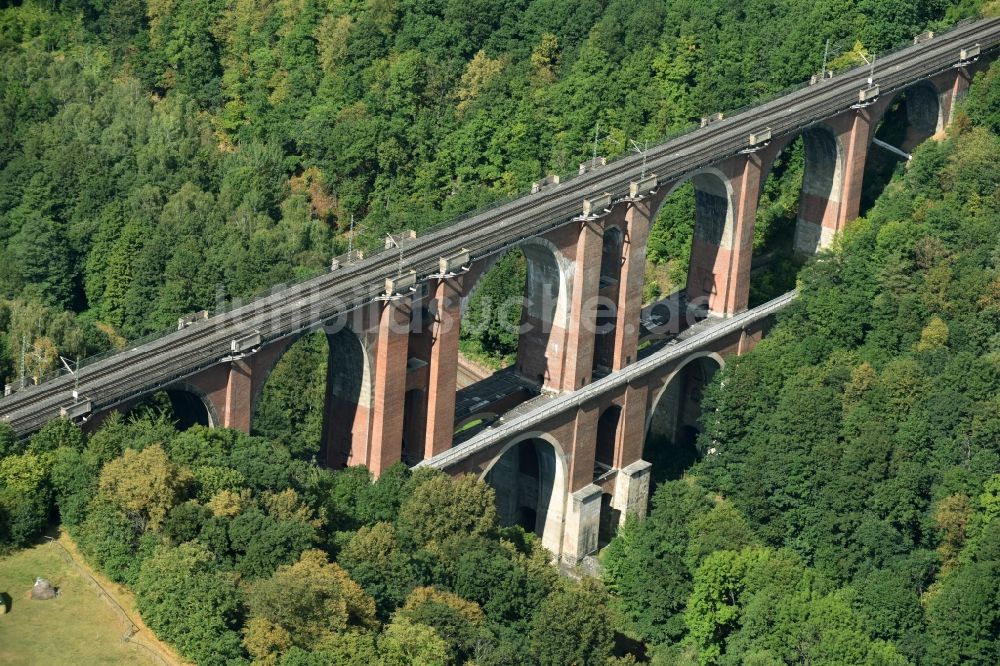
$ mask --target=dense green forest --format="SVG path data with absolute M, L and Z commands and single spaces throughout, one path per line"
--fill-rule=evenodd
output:
M 827 663 L 995 664 L 1000 660 L 1000 174 L 1000 70 L 996 67 L 971 90 L 967 115 L 959 115 L 946 140 L 921 145 L 903 179 L 896 180 L 865 218 L 853 223 L 832 251 L 800 273 L 800 297 L 754 352 L 734 359 L 715 379 L 706 397 L 701 451 L 710 453 L 681 480 L 666 483 L 656 491 L 649 520 L 626 526 L 604 555 L 613 611 L 635 637 L 664 646 L 664 663 L 738 664 Z
M 492 488 L 472 477 L 453 479 L 433 470 L 412 473 L 399 464 L 374 483 L 362 467 L 332 472 L 293 456 L 287 448 L 233 431 L 196 426 L 180 434 L 166 421 L 146 418 L 127 422 L 116 416 L 89 438 L 63 420 L 51 423 L 22 448 L 0 427 L 0 549 L 30 544 L 56 512 L 87 558 L 110 578 L 132 589 L 145 622 L 185 657 L 199 664 L 386 665 L 467 663 L 517 665 L 536 659 L 541 664 L 595 663 L 612 653 L 613 631 L 605 593 L 598 582 L 561 579 L 533 535 L 498 525 Z
M 91 563 L 132 590 L 147 625 L 198 664 L 540 664 L 913 664 L 1000 664 L 1000 115 L 1000 69 L 978 79 L 947 137 L 921 146 L 864 218 L 798 276 L 801 296 L 756 350 L 727 364 L 707 391 L 700 460 L 682 478 L 658 486 L 647 521 L 628 523 L 601 555 L 602 580 L 561 578 L 533 534 L 498 525 L 491 488 L 479 481 L 396 467 L 375 482 L 363 467 L 332 472 L 314 464 L 327 342 L 318 334 L 293 347 L 272 375 L 250 436 L 222 429 L 177 429 L 153 409 L 109 421 L 90 436 L 59 420 L 21 443 L 0 423 L 0 552 L 29 545 L 57 523 L 69 531 Z M 544 173 L 569 171 L 590 154 L 594 125 L 601 122 L 603 154 L 622 153 L 627 139 L 658 138 L 705 113 L 741 105 L 817 71 L 825 38 L 878 50 L 976 11 L 978 2 L 633 2 L 417 2 L 386 0 L 281 3 L 117 0 L 106 3 L 22 3 L 0 9 L 0 333 L 0 376 L 16 377 L 23 343 L 28 374 L 44 374 L 63 356 L 83 356 L 170 325 L 177 315 L 320 269 L 346 245 L 345 226 L 353 213 L 363 241 L 400 228 L 421 228 L 520 190 Z M 765 248 L 793 219 L 802 152 L 792 149 L 762 196 L 758 245 Z M 670 284 L 682 282 L 688 203 L 681 192 L 657 221 L 649 250 Z M 482 322 L 463 348 L 502 360 L 511 348 L 496 322 Z M 486 287 L 506 294 L 520 264 L 514 254 Z
M 69 530 L 92 563 L 133 590 L 146 623 L 185 656 L 202 664 L 624 664 L 892 664 L 993 666 L 1000 659 L 1000 165 L 1000 66 L 975 81 L 967 104 L 943 140 L 926 142 L 873 208 L 800 275 L 800 296 L 756 350 L 731 361 L 708 389 L 700 447 L 706 455 L 682 478 L 657 487 L 647 520 L 628 522 L 601 555 L 603 582 L 560 577 L 533 535 L 498 525 L 492 489 L 479 480 L 396 466 L 375 483 L 364 468 L 327 471 L 281 444 L 223 429 L 177 430 L 162 418 L 112 419 L 91 436 L 58 419 L 24 443 L 0 425 L 0 542 L 6 548 L 28 545 L 56 520 Z
M 170 326 L 177 316 L 320 270 L 345 247 L 349 219 L 355 216 L 360 243 L 378 241 L 385 232 L 426 227 L 478 206 L 525 190 L 538 176 L 569 172 L 592 152 L 595 126 L 600 125 L 598 152 L 611 156 L 629 151 L 629 140 L 657 140 L 708 113 L 737 107 L 806 79 L 820 68 L 825 40 L 881 51 L 929 27 L 948 24 L 977 10 L 975 0 L 824 0 L 820 1 L 584 0 L 342 0 L 254 1 L 31 0 L 0 5 L 0 380 L 19 376 L 22 355 L 28 377 L 56 369 L 59 353 L 73 359 Z M 681 201 L 663 216 L 651 240 L 651 255 L 673 278 L 651 269 L 649 295 L 682 284 L 692 221 Z M 465 348 L 501 359 L 511 351 L 469 339 Z

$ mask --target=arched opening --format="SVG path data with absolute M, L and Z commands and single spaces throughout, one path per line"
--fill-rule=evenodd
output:
M 717 280 L 723 279 L 725 268 L 717 265 L 721 251 L 732 249 L 732 198 L 728 182 L 721 172 L 710 169 L 699 172 L 667 193 L 655 214 L 648 241 L 643 299 L 644 313 L 657 312 L 655 324 L 659 329 L 668 332 L 677 332 L 693 317 L 703 316 L 713 304 L 712 300 L 718 289 Z
M 595 479 L 613 468 L 622 411 L 618 405 L 613 405 L 604 410 L 598 419 L 595 458 Z
M 647 244 L 645 278 L 643 294 L 643 306 L 649 305 L 686 287 L 695 219 L 695 197 L 693 184 L 689 180 L 679 185 L 664 200 L 653 219 Z
M 798 273 L 807 258 L 831 243 L 839 210 L 842 164 L 841 150 L 834 134 L 825 125 L 816 125 L 807 129 L 791 140 L 777 156 L 762 186 L 755 222 L 749 300 L 749 307 L 755 307 L 794 288 Z
M 908 154 L 918 145 L 935 134 L 943 128 L 943 115 L 938 93 L 931 83 L 922 81 L 901 91 L 891 102 L 877 125 L 872 143 L 869 147 L 865 166 L 860 209 L 860 214 L 864 215 L 872 206 L 895 174 L 901 172 L 907 160 L 898 151 Z
M 603 375 L 610 371 L 613 361 L 619 289 L 622 267 L 624 242 L 622 231 L 616 226 L 609 226 L 603 231 L 601 268 L 599 284 L 599 299 L 596 309 L 594 351 L 592 370 L 596 375 Z
M 534 437 L 517 442 L 507 448 L 485 474 L 485 480 L 496 492 L 496 504 L 501 524 L 508 526 L 517 525 L 541 537 L 544 545 L 554 552 L 558 552 L 562 528 L 562 514 L 563 476 L 558 453 L 552 443 L 540 437 Z
M 178 430 L 183 431 L 195 425 L 201 425 L 207 427 L 212 425 L 212 420 L 208 409 L 203 398 L 187 390 L 166 390 L 165 392 L 168 397 L 175 416 L 175 424 Z
M 508 368 L 521 377 L 539 385 L 546 385 L 552 378 L 548 347 L 552 330 L 565 328 L 565 291 L 563 270 L 556 256 L 556 249 L 542 239 L 530 239 L 499 257 L 475 282 L 462 304 L 460 350 L 468 360 L 494 372 Z
M 527 259 L 520 249 L 514 248 L 503 255 L 479 277 L 462 306 L 460 341 L 460 351 L 474 362 L 496 370 L 512 365 L 517 357 L 519 339 L 518 330 L 522 319 L 527 271 Z
M 675 372 L 656 400 L 648 422 L 642 458 L 652 464 L 651 484 L 654 486 L 667 480 L 680 479 L 684 473 L 699 457 L 696 442 L 701 430 L 700 420 L 702 398 L 706 387 L 721 367 L 721 363 L 712 356 L 702 356 L 691 360 Z
M 157 391 L 144 397 L 129 408 L 124 416 L 130 419 L 139 419 L 147 417 L 163 418 L 172 423 L 179 431 L 183 431 L 195 425 L 213 426 L 216 420 L 205 398 L 194 391 L 180 386 Z
M 284 351 L 269 373 L 257 400 L 251 421 L 251 433 L 287 447 L 295 455 L 306 458 L 320 453 L 329 355 L 324 332 L 316 331 L 299 338 Z
M 304 458 L 316 457 L 330 467 L 342 467 L 350 462 L 354 432 L 360 424 L 363 430 L 367 409 L 370 404 L 370 389 L 367 358 L 361 342 L 355 334 L 345 327 L 328 334 L 323 328 L 302 336 L 287 348 L 270 371 L 255 403 L 250 432 L 287 447 L 294 455 Z

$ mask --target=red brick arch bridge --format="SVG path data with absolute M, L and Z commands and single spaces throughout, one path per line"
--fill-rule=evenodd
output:
M 57 414 L 92 422 L 161 389 L 183 406 L 202 408 L 204 422 L 249 431 L 256 404 L 271 371 L 291 344 L 306 332 L 326 330 L 330 356 L 323 439 L 323 461 L 332 466 L 366 464 L 376 475 L 398 461 L 479 474 L 496 487 L 501 518 L 537 532 L 556 555 L 572 563 L 593 552 L 626 516 L 645 512 L 650 474 L 644 444 L 655 440 L 688 441 L 697 433 L 701 391 L 728 356 L 749 350 L 792 294 L 748 310 L 755 217 L 761 191 L 780 153 L 801 137 L 805 161 L 794 246 L 804 256 L 830 245 L 835 235 L 859 214 L 865 166 L 876 149 L 904 154 L 945 127 L 971 78 L 1000 45 L 1000 20 L 964 24 L 879 59 L 870 82 L 867 68 L 822 79 L 747 111 L 714 121 L 638 155 L 588 169 L 560 183 L 539 183 L 536 192 L 413 238 L 397 238 L 387 252 L 344 264 L 313 280 L 273 290 L 269 296 L 233 307 L 82 367 L 76 396 L 73 377 L 63 374 L 0 399 L 0 416 L 24 436 Z M 483 276 L 512 247 L 524 253 L 527 276 L 514 366 L 471 386 L 458 388 L 461 317 Z M 695 221 L 686 293 L 651 310 L 642 306 L 647 242 L 657 211 L 676 189 L 688 182 L 694 189 Z M 897 146 L 873 142 L 876 128 L 888 112 L 906 127 Z M 407 273 L 397 266 L 397 246 L 401 246 Z

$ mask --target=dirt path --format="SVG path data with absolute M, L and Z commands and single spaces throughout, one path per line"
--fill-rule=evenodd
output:
M 58 539 L 54 539 L 53 547 L 64 549 L 75 565 L 85 576 L 89 576 L 92 583 L 100 587 L 112 607 L 117 606 L 137 629 L 128 643 L 135 645 L 136 651 L 147 655 L 152 663 L 163 664 L 170 666 L 188 666 L 188 662 L 181 660 L 172 648 L 157 638 L 153 632 L 145 625 L 136 608 L 134 595 L 125 587 L 110 580 L 100 572 L 91 568 L 79 551 L 75 543 L 64 530 L 60 530 Z
M 457 388 L 462 389 L 483 379 L 491 375 L 496 371 L 486 366 L 476 363 L 459 352 L 458 359 L 458 365 Z

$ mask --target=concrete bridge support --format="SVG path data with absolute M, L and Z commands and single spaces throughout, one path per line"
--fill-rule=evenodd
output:
M 567 515 L 561 560 L 569 564 L 575 564 L 581 561 L 584 557 L 597 551 L 599 542 L 602 489 L 598 486 L 591 483 L 570 495 L 567 508 Z
M 635 517 L 641 519 L 646 516 L 650 490 L 651 463 L 640 459 L 620 469 L 615 478 L 614 494 L 612 500 L 612 506 L 618 512 L 621 524 L 629 517 Z

